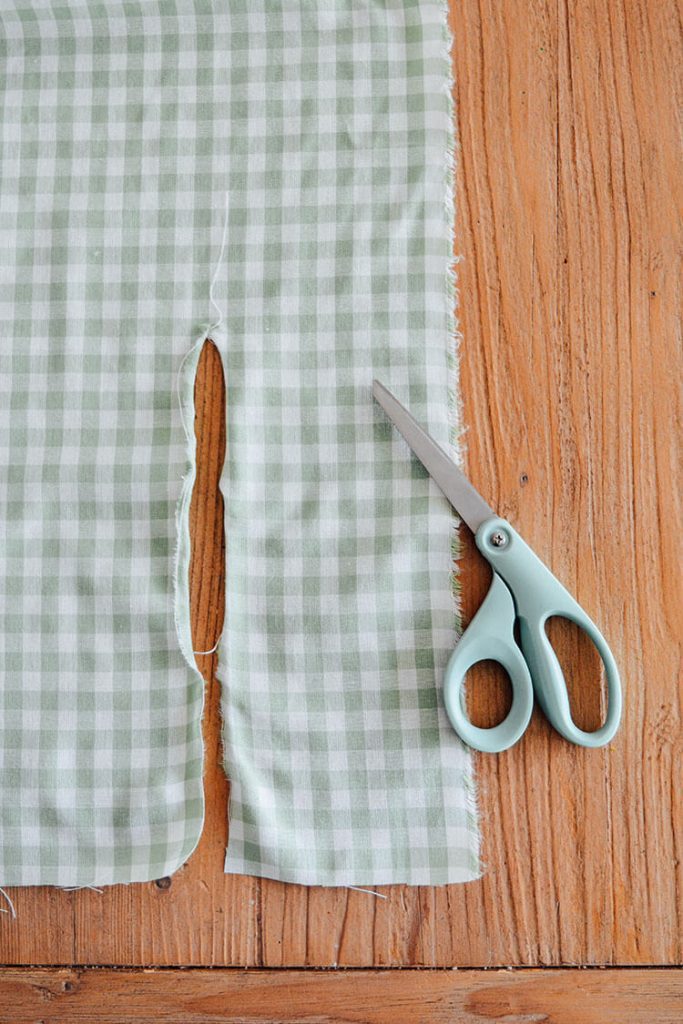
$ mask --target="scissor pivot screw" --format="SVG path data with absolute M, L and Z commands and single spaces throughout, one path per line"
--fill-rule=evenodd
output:
M 490 542 L 494 547 L 501 548 L 506 546 L 508 542 L 508 538 L 506 534 L 501 531 L 494 531 L 490 536 Z

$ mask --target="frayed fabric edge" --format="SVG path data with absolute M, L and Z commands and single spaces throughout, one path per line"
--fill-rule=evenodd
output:
M 192 642 L 189 579 L 191 544 L 189 528 L 189 510 L 197 474 L 196 457 L 196 440 L 193 425 L 195 411 L 194 388 L 199 361 L 204 344 L 209 338 L 207 332 L 203 332 L 183 357 L 177 373 L 176 386 L 181 420 L 186 440 L 186 451 L 187 467 L 183 477 L 175 514 L 176 538 L 174 569 L 174 619 L 179 646 L 189 666 L 198 673 Z
M 450 23 L 450 5 L 448 0 L 442 0 L 442 19 L 444 42 L 445 81 L 443 87 L 446 94 L 448 114 L 448 138 L 445 157 L 445 185 L 444 208 L 449 240 L 449 253 L 446 270 L 446 293 L 449 346 L 447 358 L 448 382 L 449 453 L 458 466 L 462 468 L 466 449 L 464 439 L 463 408 L 460 390 L 460 350 L 463 338 L 458 315 L 459 303 L 459 291 L 456 267 L 462 257 L 455 253 L 456 186 L 459 145 L 456 127 L 456 106 L 454 96 L 455 79 L 453 70 L 455 35 Z M 469 767 L 463 778 L 465 789 L 467 823 L 470 834 L 473 838 L 472 862 L 473 880 L 484 875 L 484 866 L 481 859 L 481 843 L 478 808 L 479 802 L 472 754 L 470 754 Z M 451 588 L 455 609 L 457 635 L 462 635 L 462 590 L 459 565 L 463 552 L 460 519 L 454 511 L 451 541 Z

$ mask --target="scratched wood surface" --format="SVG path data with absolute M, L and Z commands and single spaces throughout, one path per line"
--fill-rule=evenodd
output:
M 209 692 L 205 727 L 207 820 L 200 848 L 174 879 L 104 891 L 11 890 L 19 918 L 0 920 L 0 963 L 134 965 L 645 965 L 681 963 L 681 696 L 676 644 L 682 633 L 675 472 L 680 412 L 679 229 L 680 189 L 676 119 L 680 104 L 680 25 L 674 0 L 456 0 L 452 11 L 460 140 L 457 241 L 463 334 L 462 373 L 468 468 L 474 482 L 521 531 L 603 627 L 624 673 L 624 727 L 608 751 L 585 751 L 564 743 L 537 714 L 525 739 L 509 753 L 477 758 L 486 876 L 474 884 L 436 888 L 385 887 L 380 898 L 357 891 L 314 889 L 222 874 L 228 788 L 220 769 L 218 690 L 213 657 L 200 659 Z M 224 558 L 218 476 L 224 445 L 223 389 L 218 354 L 208 346 L 196 385 L 200 464 L 192 512 L 194 636 L 197 649 L 211 648 L 220 626 Z M 576 718 L 595 727 L 601 712 L 593 651 L 564 626 L 552 632 L 569 672 Z M 505 700 L 494 674 L 476 673 L 472 708 L 478 722 L 492 721 Z M 488 581 L 469 542 L 463 560 L 466 614 L 474 611 Z

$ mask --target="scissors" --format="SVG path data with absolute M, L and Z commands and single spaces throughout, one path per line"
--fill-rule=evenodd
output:
M 489 592 L 456 646 L 446 668 L 444 678 L 444 704 L 452 726 L 463 741 L 479 751 L 495 753 L 508 749 L 520 739 L 529 724 L 535 695 L 549 721 L 562 736 L 577 745 L 594 748 L 607 744 L 614 736 L 620 724 L 622 701 L 619 673 L 609 646 L 592 620 L 507 521 L 497 516 L 443 449 L 385 386 L 375 379 L 372 394 L 475 537 L 476 546 L 490 564 L 494 574 Z M 561 667 L 544 628 L 550 616 L 566 617 L 586 632 L 595 645 L 605 669 L 608 695 L 608 708 L 605 723 L 594 732 L 583 732 L 572 720 L 567 689 Z M 483 660 L 497 661 L 511 678 L 512 705 L 504 721 L 492 728 L 475 727 L 465 715 L 464 678 L 471 667 Z M 514 638 L 514 624 L 519 623 L 519 646 Z

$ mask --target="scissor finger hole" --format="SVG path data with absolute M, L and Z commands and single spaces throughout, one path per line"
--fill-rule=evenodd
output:
M 508 675 L 498 662 L 487 659 L 477 663 L 470 668 L 465 677 L 464 684 L 466 714 L 471 724 L 479 728 L 489 729 L 499 725 L 508 715 L 512 705 L 512 687 Z
M 603 725 L 606 717 L 607 689 L 603 664 L 596 647 L 588 634 L 574 622 L 562 616 L 552 616 L 545 624 L 546 633 L 561 666 L 567 689 L 573 723 L 584 732 L 593 732 Z

